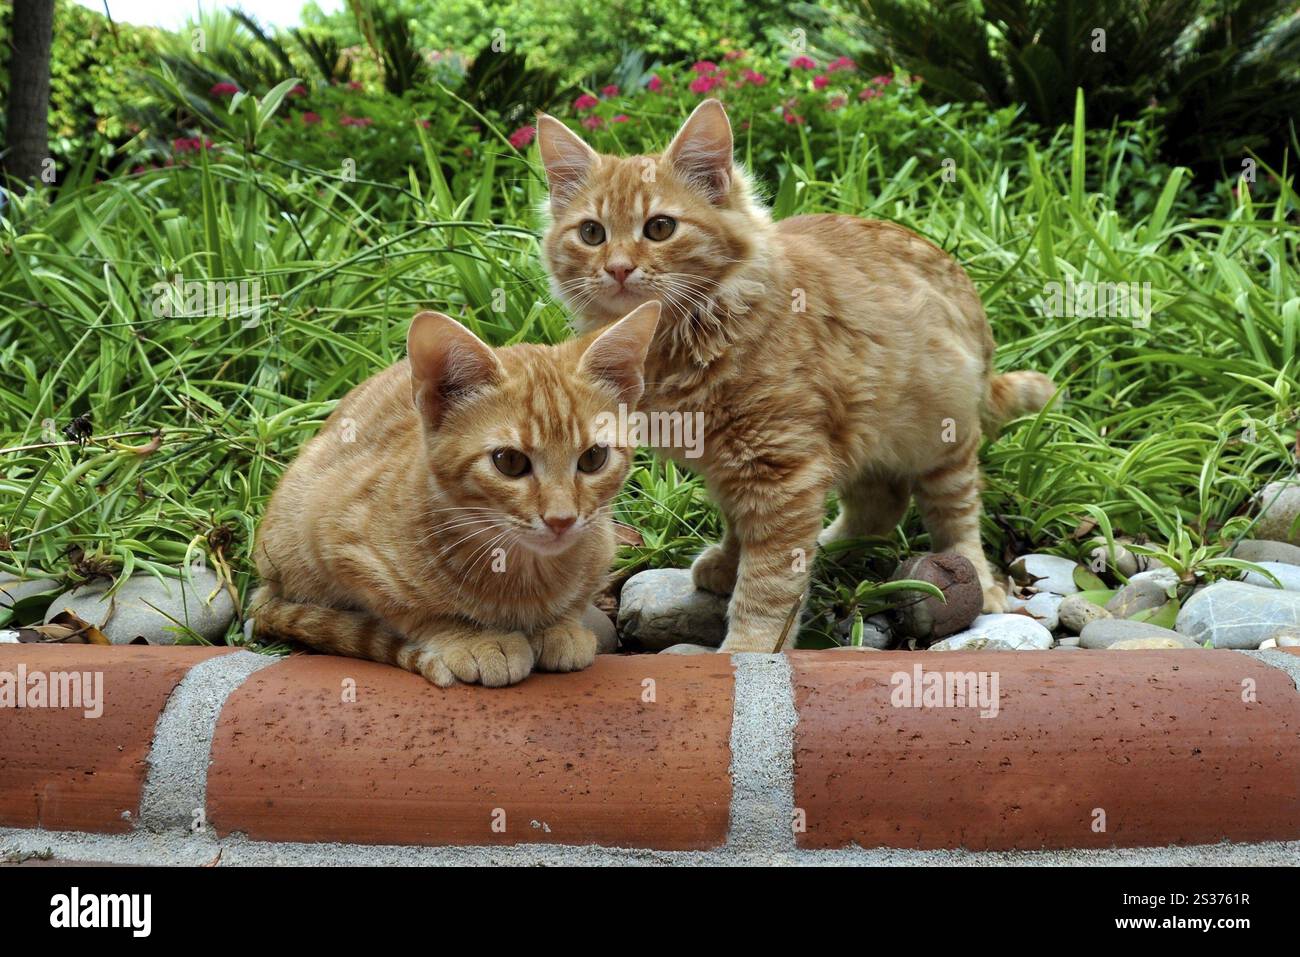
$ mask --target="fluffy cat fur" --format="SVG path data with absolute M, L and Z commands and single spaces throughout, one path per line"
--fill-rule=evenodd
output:
M 417 314 L 408 333 L 408 357 L 352 389 L 283 475 L 260 527 L 255 554 L 263 585 L 254 599 L 255 632 L 263 638 L 295 640 L 324 651 L 394 664 L 444 687 L 457 681 L 495 686 L 517 683 L 534 669 L 570 672 L 593 662 L 597 639 L 579 620 L 594 594 L 603 586 L 615 549 L 610 507 L 627 474 L 634 449 L 612 445 L 598 470 L 582 454 L 606 439 L 597 435 L 600 414 L 637 402 L 643 387 L 642 366 L 661 308 L 649 302 L 602 332 L 553 346 L 523 344 L 492 350 L 452 318 L 436 313 Z M 512 478 L 496 463 L 498 450 L 517 450 L 528 457 L 530 471 Z
M 807 215 L 774 222 L 733 157 L 732 131 L 721 103 L 708 99 L 696 109 L 662 155 L 622 157 L 599 155 L 557 119 L 539 116 L 539 145 L 550 187 L 549 222 L 542 249 L 555 292 L 578 314 L 581 329 L 599 328 L 642 301 L 661 300 L 665 309 L 647 359 L 643 410 L 704 412 L 704 456 L 682 463 L 702 473 L 727 522 L 724 539 L 704 551 L 692 565 L 696 586 L 731 596 L 725 651 L 773 651 L 792 610 L 805 594 L 813 550 L 819 542 L 890 534 L 914 495 L 936 551 L 950 550 L 968 557 L 979 571 L 986 611 L 1004 610 L 1006 598 L 981 550 L 979 449 L 983 433 L 1010 417 L 1043 407 L 1056 391 L 1048 377 L 1031 371 L 992 375 L 993 338 L 977 292 L 962 268 L 934 244 L 897 225 L 842 215 Z M 673 218 L 676 227 L 667 238 L 651 238 L 649 222 L 660 215 Z M 839 493 L 840 515 L 822 531 L 826 495 L 834 488 Z M 605 240 L 593 245 L 582 238 L 586 221 L 599 223 Z

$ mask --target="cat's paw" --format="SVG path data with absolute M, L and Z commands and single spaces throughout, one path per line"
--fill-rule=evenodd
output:
M 737 577 L 738 557 L 729 553 L 719 544 L 712 544 L 696 558 L 691 567 L 693 584 L 698 588 L 719 594 L 729 594 L 734 590 Z
M 986 614 L 1006 612 L 1008 605 L 1007 595 L 1003 588 L 996 584 L 986 586 L 983 590 L 984 598 L 982 612 Z
M 821 531 L 817 538 L 818 546 L 824 548 L 835 543 L 856 538 L 846 526 L 847 522 L 842 512 L 832 523 Z
M 441 649 L 440 657 L 448 670 L 461 682 L 492 687 L 499 687 L 518 683 L 528 676 L 534 665 L 533 647 L 522 633 L 509 633 L 488 633 L 455 641 Z
M 581 670 L 591 665 L 596 657 L 597 647 L 597 636 L 578 622 L 561 622 L 534 635 L 529 639 L 539 670 L 554 672 L 567 672 Z

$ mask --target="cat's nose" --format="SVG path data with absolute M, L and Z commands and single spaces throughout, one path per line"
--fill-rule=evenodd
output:
M 554 532 L 557 537 L 568 531 L 576 523 L 576 516 L 570 515 L 563 516 L 544 516 L 543 521 L 546 526 Z
M 622 261 L 608 263 L 605 267 L 606 272 L 616 279 L 620 286 L 624 284 L 628 276 L 638 268 L 633 263 Z

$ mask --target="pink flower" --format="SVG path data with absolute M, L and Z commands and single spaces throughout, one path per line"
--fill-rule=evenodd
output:
M 238 87 L 235 84 L 227 82 L 220 82 L 210 87 L 210 95 L 217 96 L 229 96 L 240 92 Z
M 843 107 L 847 104 L 848 100 L 847 96 L 840 94 L 832 97 L 827 104 L 827 109 L 832 111 L 837 110 Z
M 699 94 L 706 93 L 718 86 L 725 83 L 725 79 L 719 76 L 701 75 L 695 78 L 689 85 L 689 89 L 693 92 Z
M 806 55 L 800 55 L 791 60 L 790 65 L 792 69 L 801 70 L 813 70 L 817 68 L 815 61 Z
M 528 146 L 534 140 L 536 133 L 536 128 L 531 125 L 525 125 L 520 127 L 511 134 L 509 138 L 509 142 L 515 149 L 520 150 Z
M 429 119 L 421 119 L 417 122 L 422 128 L 427 129 L 431 128 L 432 124 Z
M 830 78 L 825 74 L 820 74 L 813 78 L 813 85 L 815 89 L 823 89 L 829 84 Z
M 881 95 L 879 91 L 871 87 L 867 87 L 860 91 L 859 95 L 859 99 L 864 101 L 876 98 Z
M 217 150 L 213 141 L 209 139 L 201 138 L 178 138 L 173 141 L 173 152 L 180 154 L 191 152 L 198 152 L 204 149 L 212 149 L 215 153 Z
M 313 111 L 306 111 L 301 116 L 302 122 L 306 125 L 313 125 L 321 122 L 321 116 Z
M 880 86 L 887 86 L 892 82 L 893 78 L 891 75 L 879 75 L 872 78 L 870 82 Z
M 350 90 L 359 91 L 363 89 L 362 83 L 355 81 L 350 81 L 347 85 Z
M 307 95 L 308 91 L 306 87 L 302 84 L 297 84 L 290 89 L 287 95 L 292 98 L 299 98 Z
M 352 126 L 364 128 L 373 124 L 373 119 L 366 117 L 353 117 L 347 114 L 343 114 L 340 118 L 340 125 L 347 126 Z
M 745 51 L 741 50 L 730 50 L 724 56 L 724 60 L 729 61 L 733 61 L 741 58 L 745 55 Z
M 743 74 L 743 80 L 753 85 L 760 86 L 764 85 L 767 81 L 766 77 L 762 74 L 752 69 L 746 69 Z
M 828 72 L 834 72 L 842 70 L 852 71 L 856 69 L 856 64 L 852 59 L 846 56 L 840 56 L 835 60 L 828 64 Z
M 590 94 L 584 93 L 575 100 L 574 105 L 574 109 L 578 111 L 583 111 L 591 109 L 599 104 L 598 98 Z
M 582 124 L 585 127 L 592 130 L 599 128 L 603 123 L 603 118 L 593 115 L 583 119 Z
M 613 97 L 619 95 L 619 87 L 614 84 L 609 84 L 602 88 L 601 95 L 605 97 Z
M 652 75 L 647 85 L 648 90 L 651 92 L 658 92 L 663 88 L 663 83 L 658 75 Z
M 714 73 L 718 70 L 718 65 L 711 61 L 698 61 L 690 68 L 697 74 L 702 76 Z
M 624 123 L 629 121 L 629 117 L 624 114 L 618 114 L 611 117 L 610 122 L 613 123 Z
M 783 108 L 783 119 L 787 124 L 796 125 L 801 124 L 805 121 L 803 117 L 794 113 L 787 108 Z

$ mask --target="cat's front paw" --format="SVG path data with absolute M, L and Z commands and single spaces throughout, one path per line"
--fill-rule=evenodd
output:
M 518 683 L 528 676 L 534 665 L 533 647 L 522 633 L 509 633 L 488 633 L 458 640 L 441 649 L 440 657 L 446 668 L 461 682 L 492 687 L 499 687 Z
M 561 622 L 534 635 L 529 639 L 539 670 L 554 672 L 567 672 L 581 670 L 591 665 L 596 657 L 598 639 L 594 633 L 577 622 Z
M 719 544 L 712 544 L 696 558 L 691 567 L 693 584 L 698 588 L 719 594 L 730 594 L 735 588 L 738 566 L 738 556 L 729 552 Z
M 991 584 L 984 587 L 983 592 L 984 598 L 982 612 L 986 614 L 1006 612 L 1008 605 L 1007 593 L 1002 587 L 996 584 Z

